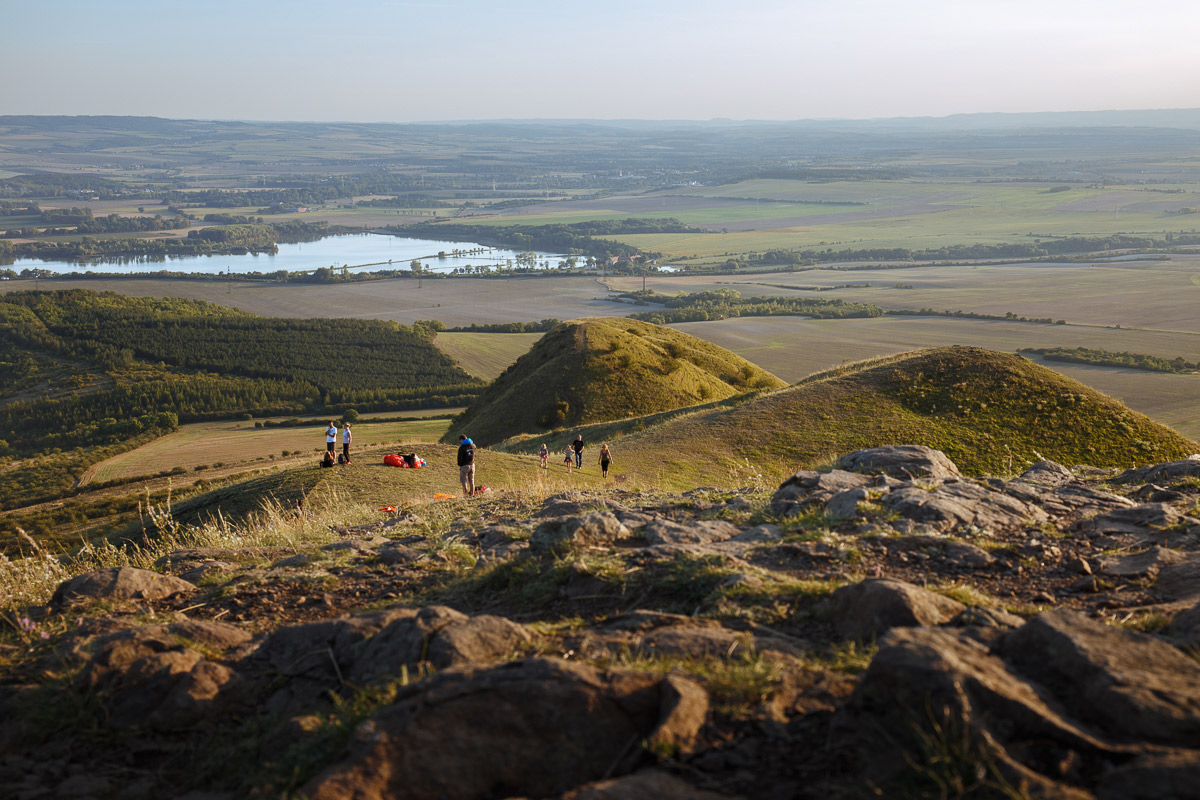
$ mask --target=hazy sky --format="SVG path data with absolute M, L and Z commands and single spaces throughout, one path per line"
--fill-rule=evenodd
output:
M 851 0 L 428 0 L 199 0 L 194 2 L 123 0 L 3 0 L 0 4 L 0 114 L 116 114 L 208 119 L 406 121 L 505 118 L 794 119 L 945 115 L 955 113 L 1200 107 L 1200 2 L 1196 0 Z

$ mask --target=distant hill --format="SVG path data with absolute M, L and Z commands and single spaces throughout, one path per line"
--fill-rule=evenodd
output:
M 745 392 L 783 387 L 780 379 L 721 347 L 665 327 L 623 318 L 597 318 L 572 321 L 546 334 L 528 353 L 516 361 L 457 419 L 445 441 L 456 441 L 458 433 L 465 433 L 485 445 L 516 435 L 645 415 L 725 398 Z
M 629 421 L 624 427 L 637 432 L 624 436 L 613 424 L 584 438 L 611 440 L 617 464 L 638 474 L 650 470 L 679 485 L 759 475 L 771 483 L 800 467 L 817 467 L 855 449 L 890 444 L 922 444 L 945 451 L 968 475 L 1013 473 L 1044 457 L 1068 464 L 1119 467 L 1181 458 L 1200 450 L 1200 446 L 1110 397 L 1019 356 L 970 347 L 946 347 L 906 353 L 813 376 L 793 386 L 734 405 L 722 404 L 690 414 L 674 415 L 659 424 L 652 420 Z

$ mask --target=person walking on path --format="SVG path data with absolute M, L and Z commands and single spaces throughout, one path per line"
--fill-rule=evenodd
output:
M 575 456 L 576 468 L 582 469 L 582 453 L 584 446 L 582 435 L 580 433 L 576 438 L 572 445 Z
M 545 443 L 542 443 L 539 453 L 540 467 L 543 469 L 548 469 L 548 460 L 549 452 Z
M 475 470 L 475 447 L 473 441 L 464 435 L 459 435 L 460 444 L 457 455 L 457 461 L 460 471 L 460 482 L 465 496 L 470 496 L 474 494 L 475 486 L 474 482 Z
M 602 476 L 607 480 L 608 471 L 612 462 L 612 458 L 607 443 L 601 445 L 601 448 L 599 454 L 599 464 L 602 471 Z
M 566 465 L 568 474 L 570 474 L 572 470 L 573 456 L 573 447 L 569 444 L 563 449 L 564 459 L 564 464 Z
M 342 433 L 342 445 L 343 463 L 350 464 L 350 457 L 349 452 L 352 439 L 351 424 L 344 421 Z
M 327 451 L 330 455 L 330 460 L 332 460 L 336 445 L 337 433 L 337 429 L 332 420 L 328 420 L 327 423 L 327 427 L 325 432 L 326 438 Z

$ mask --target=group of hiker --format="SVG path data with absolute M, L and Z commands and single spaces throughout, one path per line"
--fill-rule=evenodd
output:
M 583 469 L 582 456 L 585 444 L 581 435 L 577 435 L 574 441 L 566 445 L 562 452 L 564 458 L 563 463 L 566 467 L 568 474 L 572 472 L 572 465 L 577 469 Z M 608 471 L 613 460 L 607 442 L 600 447 L 598 462 L 604 478 L 608 478 Z M 542 442 L 539 453 L 540 468 L 549 469 L 549 451 L 546 444 Z
M 470 496 L 477 492 L 475 481 L 475 456 L 476 446 L 471 438 L 460 434 L 457 455 L 460 484 L 465 495 Z M 563 450 L 564 460 L 568 473 L 572 472 L 572 466 L 582 470 L 582 454 L 585 446 L 582 435 L 577 435 L 574 441 L 566 445 Z M 326 426 L 326 452 L 324 457 L 323 466 L 333 466 L 339 429 L 331 419 Z M 337 464 L 350 464 L 350 445 L 352 441 L 351 423 L 344 422 L 341 432 L 342 452 L 337 458 Z M 600 448 L 598 462 L 603 476 L 606 480 L 613 458 L 606 442 Z M 548 469 L 549 450 L 544 442 L 539 453 L 540 467 Z

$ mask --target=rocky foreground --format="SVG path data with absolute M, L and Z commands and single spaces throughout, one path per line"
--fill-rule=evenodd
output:
M 160 560 L 157 571 L 122 568 L 90 573 L 62 584 L 48 608 L 30 610 L 26 640 L 6 650 L 0 696 L 0 796 L 15 798 L 554 798 L 1030 797 L 1200 798 L 1200 457 L 1122 473 L 1039 463 L 1015 480 L 966 480 L 943 454 L 925 448 L 895 447 L 850 453 L 830 473 L 799 471 L 772 495 L 704 489 L 673 497 L 621 493 L 553 498 L 533 506 L 521 497 L 480 498 L 444 527 L 406 514 L 336 534 L 320 548 L 181 549 Z

